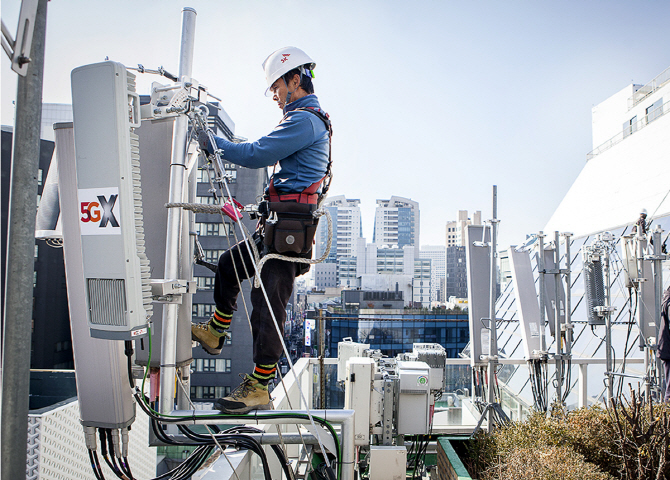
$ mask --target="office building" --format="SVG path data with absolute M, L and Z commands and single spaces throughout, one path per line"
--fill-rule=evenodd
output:
M 360 205 L 360 199 L 348 199 L 343 195 L 326 198 L 322 207 L 328 210 L 333 224 L 331 246 L 329 254 L 324 262 L 314 266 L 315 282 L 317 287 L 333 286 L 321 283 L 329 278 L 332 267 L 326 264 L 336 264 L 336 286 L 351 286 L 355 284 L 356 278 L 356 267 L 357 245 L 358 239 L 362 237 L 362 229 Z M 317 230 L 315 252 L 314 258 L 320 258 L 324 253 L 328 243 L 328 227 L 326 218 L 322 217 Z
M 422 246 L 420 252 L 420 259 L 429 258 L 431 261 L 431 283 L 430 302 L 445 302 L 445 293 L 443 284 L 446 282 L 446 247 L 441 245 L 433 246 L 429 245 L 427 246 Z
M 418 202 L 405 198 L 397 196 L 393 196 L 388 200 L 384 200 L 378 199 L 375 214 L 375 219 L 373 237 L 373 243 L 380 245 L 396 246 L 400 248 L 409 245 L 414 246 L 415 250 L 415 255 L 418 259 L 420 248 L 420 237 L 419 233 L 420 221 L 419 206 Z
M 447 300 L 451 297 L 462 298 L 467 298 L 467 280 L 466 257 L 465 247 L 455 245 L 447 247 L 446 276 L 446 291 L 445 295 Z
M 470 218 L 467 210 L 458 210 L 457 220 L 447 222 L 446 227 L 446 244 L 447 248 L 446 257 L 446 263 L 447 267 L 446 276 L 446 291 L 445 298 L 448 299 L 452 296 L 459 298 L 467 298 L 467 282 L 465 249 L 463 248 L 465 244 L 465 228 L 469 225 L 481 225 L 481 212 L 476 210 Z
M 457 220 L 446 222 L 446 247 L 455 246 L 464 246 L 465 236 L 465 227 L 468 225 L 481 225 L 481 211 L 475 211 L 472 218 L 468 217 L 468 210 L 459 210 L 458 213 Z

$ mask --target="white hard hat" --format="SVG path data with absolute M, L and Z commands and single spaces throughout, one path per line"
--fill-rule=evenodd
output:
M 266 95 L 276 80 L 291 70 L 304 66 L 308 71 L 302 72 L 309 75 L 309 71 L 314 69 L 316 65 L 310 57 L 305 52 L 298 48 L 294 47 L 284 47 L 274 52 L 268 56 L 262 64 L 265 74 L 267 84 Z
M 642 208 L 640 212 L 640 214 L 642 214 L 647 215 L 647 211 L 646 208 Z

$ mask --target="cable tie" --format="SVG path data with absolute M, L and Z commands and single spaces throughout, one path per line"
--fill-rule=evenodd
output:
M 170 166 L 180 166 L 186 169 L 186 165 L 185 164 L 175 163 L 171 163 Z

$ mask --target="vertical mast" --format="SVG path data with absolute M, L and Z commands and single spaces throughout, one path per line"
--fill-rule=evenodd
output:
M 176 351 L 177 321 L 179 305 L 170 303 L 164 305 L 162 321 L 162 334 L 160 392 L 160 413 L 166 414 L 171 412 L 174 408 L 175 381 L 176 369 Z M 185 115 L 180 115 L 174 120 L 172 154 L 170 169 L 169 203 L 182 203 L 184 196 L 183 190 L 184 182 L 188 120 Z M 180 249 L 180 242 L 182 223 L 181 209 L 172 208 L 168 210 L 166 244 L 165 268 L 164 273 L 165 279 L 179 279 Z M 183 81 L 185 76 L 190 79 L 192 72 L 196 12 L 193 8 L 187 7 L 182 10 L 182 23 L 179 71 L 179 80 Z

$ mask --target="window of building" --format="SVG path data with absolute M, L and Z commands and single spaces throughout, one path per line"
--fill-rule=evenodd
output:
M 205 290 L 212 290 L 214 287 L 215 281 L 215 277 L 196 277 L 197 285 L 198 289 Z
M 662 98 L 661 98 L 648 107 L 645 111 L 647 119 L 647 123 L 651 122 L 657 118 L 662 115 L 662 108 L 663 102 Z
M 210 359 L 195 359 L 195 371 L 201 373 L 230 373 L 232 363 L 231 359 L 221 358 L 214 358 Z
M 191 386 L 190 395 L 192 399 L 206 399 L 219 398 L 224 397 L 229 395 L 231 391 L 231 386 Z
M 229 236 L 231 233 L 231 225 L 228 223 L 222 223 L 218 222 L 214 223 L 201 223 L 197 223 L 198 236 Z
M 624 138 L 630 135 L 636 131 L 637 129 L 637 116 L 633 116 L 629 121 L 623 123 L 623 134 Z
M 213 315 L 215 308 L 215 304 L 198 304 L 194 303 L 192 306 L 192 315 L 199 317 L 208 317 Z

